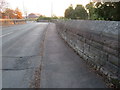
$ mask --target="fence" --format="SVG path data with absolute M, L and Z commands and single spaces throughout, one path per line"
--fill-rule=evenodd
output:
M 4 26 L 5 25 L 9 25 L 22 24 L 26 23 L 26 20 L 24 19 L 0 19 L 0 25 Z

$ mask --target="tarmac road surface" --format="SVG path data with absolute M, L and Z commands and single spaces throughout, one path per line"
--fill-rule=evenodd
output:
M 34 83 L 34 79 L 35 75 L 34 75 L 37 68 L 39 68 L 41 63 L 41 57 L 40 53 L 41 49 L 40 45 L 41 45 L 44 33 L 48 25 L 48 23 L 28 23 L 26 24 L 18 25 L 14 26 L 4 27 L 2 29 L 2 35 L 0 35 L 0 38 L 2 38 L 2 84 L 3 88 L 24 88 L 35 87 L 30 84 Z

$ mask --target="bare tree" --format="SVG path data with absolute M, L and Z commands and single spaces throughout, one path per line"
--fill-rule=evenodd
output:
M 3 12 L 6 8 L 8 5 L 8 3 L 4 0 L 0 0 L 0 12 Z

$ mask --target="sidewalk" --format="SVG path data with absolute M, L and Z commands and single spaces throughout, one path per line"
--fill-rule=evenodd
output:
M 55 24 L 51 23 L 47 31 L 45 41 L 44 54 L 42 64 L 41 76 L 40 87 L 43 88 L 104 88 L 106 87 L 104 82 L 101 78 L 100 76 L 96 75 L 97 74 L 91 71 L 90 70 L 81 58 L 69 47 L 68 46 L 60 37 L 57 33 L 55 26 Z

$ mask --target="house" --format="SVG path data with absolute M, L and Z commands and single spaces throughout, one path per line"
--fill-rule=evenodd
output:
M 30 13 L 28 16 L 28 18 L 37 18 L 41 15 L 40 14 L 34 13 Z

